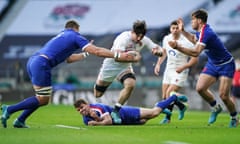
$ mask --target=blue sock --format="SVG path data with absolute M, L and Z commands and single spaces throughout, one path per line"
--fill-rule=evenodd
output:
M 177 100 L 177 96 L 175 95 L 174 95 L 170 97 L 165 100 L 163 100 L 159 102 L 157 102 L 155 106 L 161 108 L 162 109 L 166 108 L 172 103 Z
M 23 110 L 26 109 L 31 109 L 39 106 L 39 102 L 37 98 L 34 96 L 27 98 L 20 102 L 14 105 L 8 106 L 8 110 L 7 108 L 8 113 L 12 114 L 13 113 L 17 111 Z
M 33 112 L 37 110 L 39 106 L 35 107 L 32 107 L 34 108 L 24 110 L 18 118 L 19 121 L 23 123 L 25 123 L 25 121 Z

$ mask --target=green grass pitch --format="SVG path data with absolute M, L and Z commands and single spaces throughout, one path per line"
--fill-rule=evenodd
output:
M 163 117 L 163 115 L 151 120 L 146 125 L 132 126 L 99 126 L 95 127 L 83 125 L 81 117 L 75 110 L 73 106 L 55 105 L 50 104 L 37 110 L 28 120 L 27 123 L 31 128 L 27 129 L 19 129 L 13 128 L 12 123 L 19 113 L 13 114 L 8 121 L 8 128 L 0 128 L 0 144 L 51 144 L 55 143 L 68 144 L 137 144 L 214 144 L 236 144 L 240 142 L 240 127 L 236 128 L 228 128 L 228 124 L 230 119 L 228 113 L 221 113 L 216 121 L 213 125 L 209 126 L 207 124 L 208 117 L 210 113 L 209 112 L 191 111 L 187 111 L 184 119 L 180 121 L 177 119 L 178 115 L 177 110 L 174 111 L 171 123 L 167 125 L 159 125 L 159 123 Z M 72 126 L 70 127 L 59 127 L 55 125 Z M 76 126 L 79 129 L 75 129 Z

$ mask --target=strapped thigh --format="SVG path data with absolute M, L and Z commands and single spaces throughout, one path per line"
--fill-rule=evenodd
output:
M 50 87 L 44 87 L 40 89 L 36 90 L 35 89 L 36 96 L 40 96 L 49 97 L 52 95 L 52 86 L 48 86 Z
M 95 84 L 94 86 L 95 90 L 99 91 L 103 93 L 105 92 L 108 87 L 109 86 L 102 86 Z
M 128 73 L 124 75 L 120 78 L 119 82 L 120 81 L 122 83 L 123 83 L 125 79 L 130 78 L 134 79 L 135 81 L 136 79 L 136 78 L 134 74 L 132 73 Z

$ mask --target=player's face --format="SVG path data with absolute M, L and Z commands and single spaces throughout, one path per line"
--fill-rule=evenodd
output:
M 180 34 L 179 28 L 178 25 L 171 25 L 170 27 L 170 31 L 173 35 L 177 35 Z
M 198 30 L 198 26 L 199 28 L 198 23 L 198 19 L 196 17 L 192 16 L 191 25 L 192 25 L 192 29 L 197 30 Z
M 133 42 L 138 43 L 143 39 L 144 35 L 142 34 L 137 34 L 134 32 L 132 32 L 132 41 L 135 41 Z
M 90 109 L 89 105 L 85 104 L 81 104 L 80 106 L 75 109 L 80 113 L 80 114 L 85 116 L 90 114 Z

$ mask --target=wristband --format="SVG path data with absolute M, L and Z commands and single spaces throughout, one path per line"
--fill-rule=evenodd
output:
M 89 53 L 88 52 L 84 52 L 83 55 L 85 59 L 87 56 L 89 56 Z
M 116 59 L 120 58 L 121 54 L 119 52 L 115 52 L 114 55 L 114 59 Z

